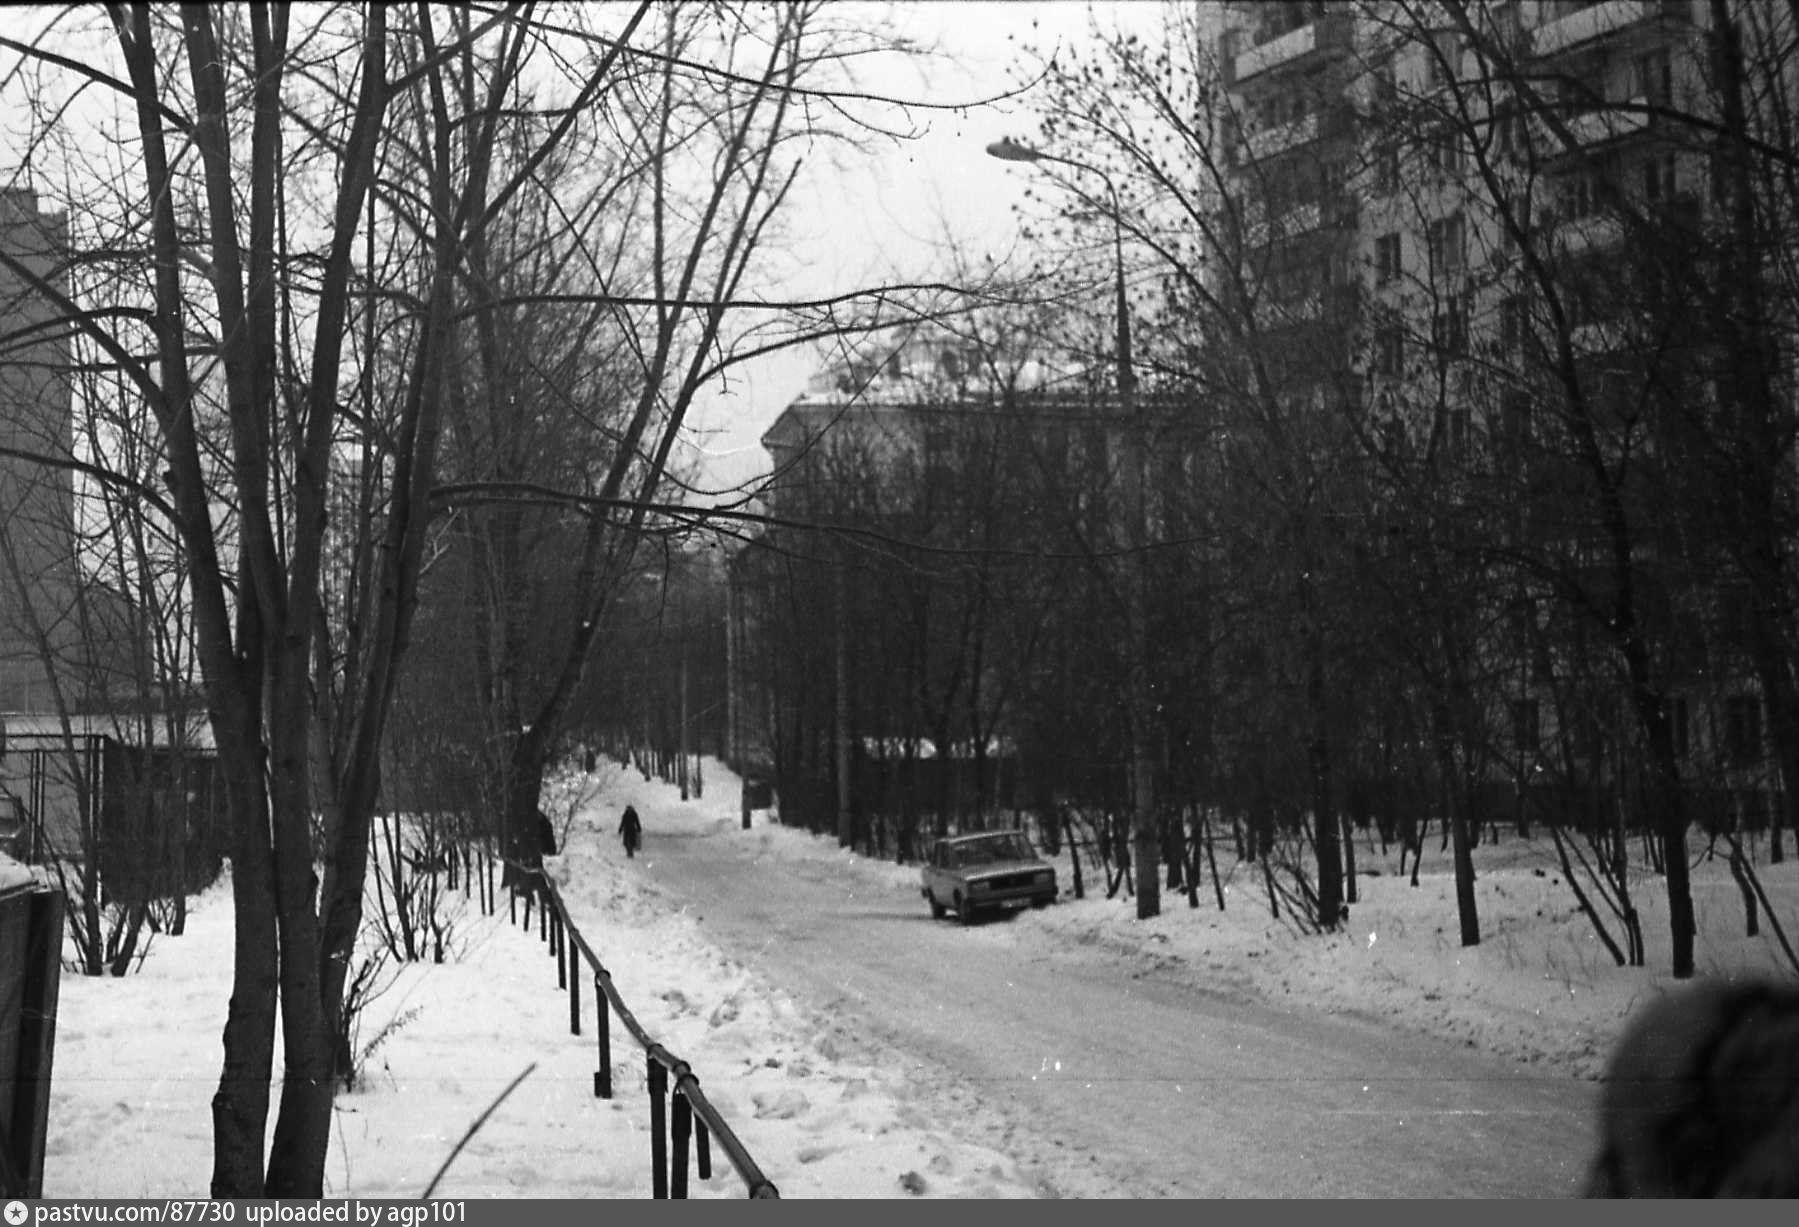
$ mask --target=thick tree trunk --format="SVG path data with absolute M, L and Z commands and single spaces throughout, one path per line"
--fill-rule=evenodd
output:
M 291 726 L 276 739 L 278 769 L 274 772 L 275 904 L 279 928 L 279 978 L 284 1067 L 281 1093 L 273 1137 L 270 1142 L 264 1196 L 279 1198 L 321 1198 L 336 1085 L 334 1030 L 327 1018 L 336 1018 L 341 1008 L 342 980 L 336 982 L 337 1005 L 327 1013 L 321 978 L 319 915 L 315 898 L 318 882 L 313 866 L 310 798 L 305 779 L 304 740 L 294 736 Z
M 1332 796 L 1329 745 L 1321 703 L 1321 697 L 1317 697 L 1313 710 L 1314 732 L 1308 753 L 1311 781 L 1311 798 L 1318 879 L 1318 923 L 1325 931 L 1334 931 L 1341 922 L 1343 907 L 1343 866 L 1338 834 L 1338 820 Z
M 542 858 L 536 832 L 536 817 L 540 809 L 542 786 L 548 756 L 546 740 L 533 731 L 522 735 L 514 742 L 503 792 L 505 809 L 505 835 L 508 883 L 528 887 L 535 886 L 542 872 Z
M 1461 945 L 1465 947 L 1478 945 L 1481 939 L 1472 855 L 1472 844 L 1468 828 L 1469 820 L 1468 789 L 1462 786 L 1465 776 L 1458 761 L 1453 723 L 1446 705 L 1438 702 L 1432 714 L 1439 770 L 1443 783 L 1441 793 L 1444 803 L 1445 834 L 1451 844 Z M 1415 862 L 1413 880 L 1416 885 L 1417 866 Z
M 269 1111 L 277 1003 L 278 945 L 275 913 L 267 904 L 275 891 L 272 847 L 269 840 L 266 800 L 261 790 L 261 747 L 243 735 L 244 725 L 232 719 L 235 706 L 214 722 L 234 829 L 231 847 L 234 926 L 233 988 L 222 1036 L 224 1055 L 219 1083 L 212 1100 L 214 1163 L 209 1193 L 216 1198 L 255 1198 L 264 1196 L 264 1143 Z
M 1334 931 L 1341 922 L 1343 906 L 1343 867 L 1338 835 L 1338 818 L 1333 795 L 1325 647 L 1325 641 L 1315 594 L 1309 577 L 1301 580 L 1299 599 L 1306 622 L 1307 677 L 1305 690 L 1310 728 L 1308 760 L 1315 855 L 1317 867 L 1318 923 L 1324 931 Z
M 1696 920 L 1691 892 L 1684 793 L 1664 694 L 1648 680 L 1647 653 L 1634 638 L 1627 643 L 1626 655 L 1637 713 L 1648 736 L 1651 774 L 1648 796 L 1651 825 L 1663 860 L 1671 933 L 1671 973 L 1677 979 L 1690 978 L 1695 972 L 1694 951 Z
M 1461 944 L 1465 947 L 1479 945 L 1481 937 L 1475 888 L 1475 876 L 1471 854 L 1472 848 L 1465 796 L 1458 796 L 1452 805 L 1449 817 L 1453 850 L 1454 871 Z

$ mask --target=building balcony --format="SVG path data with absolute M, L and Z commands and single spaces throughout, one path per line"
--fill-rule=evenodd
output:
M 1604 0 L 1568 16 L 1539 26 L 1532 32 L 1531 45 L 1533 53 L 1539 57 L 1553 57 L 1630 29 L 1678 10 L 1682 6 L 1661 0 Z
M 1309 331 L 1326 330 L 1347 336 L 1357 317 L 1358 300 L 1350 288 L 1337 286 L 1317 288 L 1294 294 L 1267 293 L 1256 305 L 1254 315 L 1256 325 L 1265 336 L 1286 334 L 1288 330 L 1303 329 Z
M 1336 140 L 1348 136 L 1352 130 L 1353 114 L 1346 106 L 1323 112 L 1313 112 L 1279 125 L 1247 131 L 1243 135 L 1234 165 L 1249 165 L 1302 150 L 1320 141 Z
M 1567 130 L 1567 141 L 1551 129 L 1547 123 L 1538 121 L 1536 137 L 1543 157 L 1547 160 L 1592 152 L 1606 146 L 1631 139 L 1652 130 L 1654 117 L 1648 111 L 1649 102 L 1644 96 L 1633 98 L 1581 113 L 1564 116 L 1563 121 Z
M 1268 73 L 1309 64 L 1319 59 L 1347 53 L 1352 48 L 1353 35 L 1352 14 L 1343 13 L 1327 16 L 1228 58 L 1229 74 L 1227 85 L 1236 86 Z
M 1310 144 L 1318 139 L 1320 123 L 1318 113 L 1311 113 L 1299 119 L 1270 128 L 1250 132 L 1244 141 L 1243 154 L 1246 162 L 1253 163 Z
M 1272 216 L 1257 211 L 1251 214 L 1246 225 L 1246 241 L 1250 247 L 1259 249 L 1278 244 L 1313 243 L 1329 243 L 1332 239 L 1351 239 L 1359 218 L 1357 204 L 1353 199 L 1334 197 L 1327 201 L 1312 201 L 1296 205 Z
M 1614 249 L 1622 244 L 1624 236 L 1623 223 L 1614 215 L 1599 213 L 1588 216 L 1560 221 L 1553 229 L 1553 239 L 1560 255 L 1566 257 L 1592 252 Z
M 1599 146 L 1630 137 L 1647 130 L 1651 125 L 1651 115 L 1647 112 L 1648 102 L 1646 98 L 1639 96 L 1612 107 L 1608 107 L 1573 117 L 1567 123 L 1570 135 L 1576 144 L 1584 148 Z

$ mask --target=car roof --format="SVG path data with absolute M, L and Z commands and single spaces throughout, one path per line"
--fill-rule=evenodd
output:
M 951 837 L 946 837 L 938 842 L 949 844 L 957 844 L 988 839 L 1000 836 L 1013 836 L 1023 834 L 1019 831 L 1009 829 L 992 831 L 972 833 Z

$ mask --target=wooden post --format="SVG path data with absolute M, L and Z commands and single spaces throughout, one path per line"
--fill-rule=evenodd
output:
M 558 990 L 566 989 L 568 981 L 566 951 L 566 931 L 560 909 L 557 909 L 553 917 L 552 926 L 552 944 L 554 948 L 557 962 Z
M 14 1020 L 0 1020 L 0 1037 L 17 1043 L 0 1056 L 0 1074 L 11 1083 L 7 1114 L 0 1116 L 0 1195 L 9 1198 L 41 1198 L 49 1111 L 64 922 L 64 897 L 60 891 L 34 890 L 30 893 L 9 897 L 0 904 L 0 918 L 19 926 L 0 950 L 0 970 L 15 977 L 10 984 L 0 983 L 0 990 L 15 990 L 18 1012 Z
M 667 1071 L 652 1054 L 647 1056 L 648 1087 L 650 1096 L 653 1199 L 667 1199 L 669 1195 L 667 1161 L 666 1115 Z
M 594 978 L 595 998 L 596 1002 L 598 1067 L 594 1076 L 594 1093 L 596 1098 L 611 1099 L 612 1093 L 609 1024 L 609 1000 L 604 990 L 600 974 L 596 972 Z
M 672 1136 L 674 1152 L 672 1159 L 671 1184 L 671 1197 L 675 1199 L 686 1199 L 688 1190 L 689 1143 L 692 1130 L 692 1108 L 685 1094 L 678 1087 L 673 1095 Z
M 571 957 L 568 980 L 570 999 L 569 1014 L 571 1035 L 577 1036 L 581 1035 L 580 1002 L 580 977 Z

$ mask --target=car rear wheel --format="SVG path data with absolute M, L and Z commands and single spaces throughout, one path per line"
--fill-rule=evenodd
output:
M 945 917 L 948 909 L 942 904 L 937 901 L 933 893 L 927 891 L 926 895 L 931 911 L 932 919 L 941 919 Z

